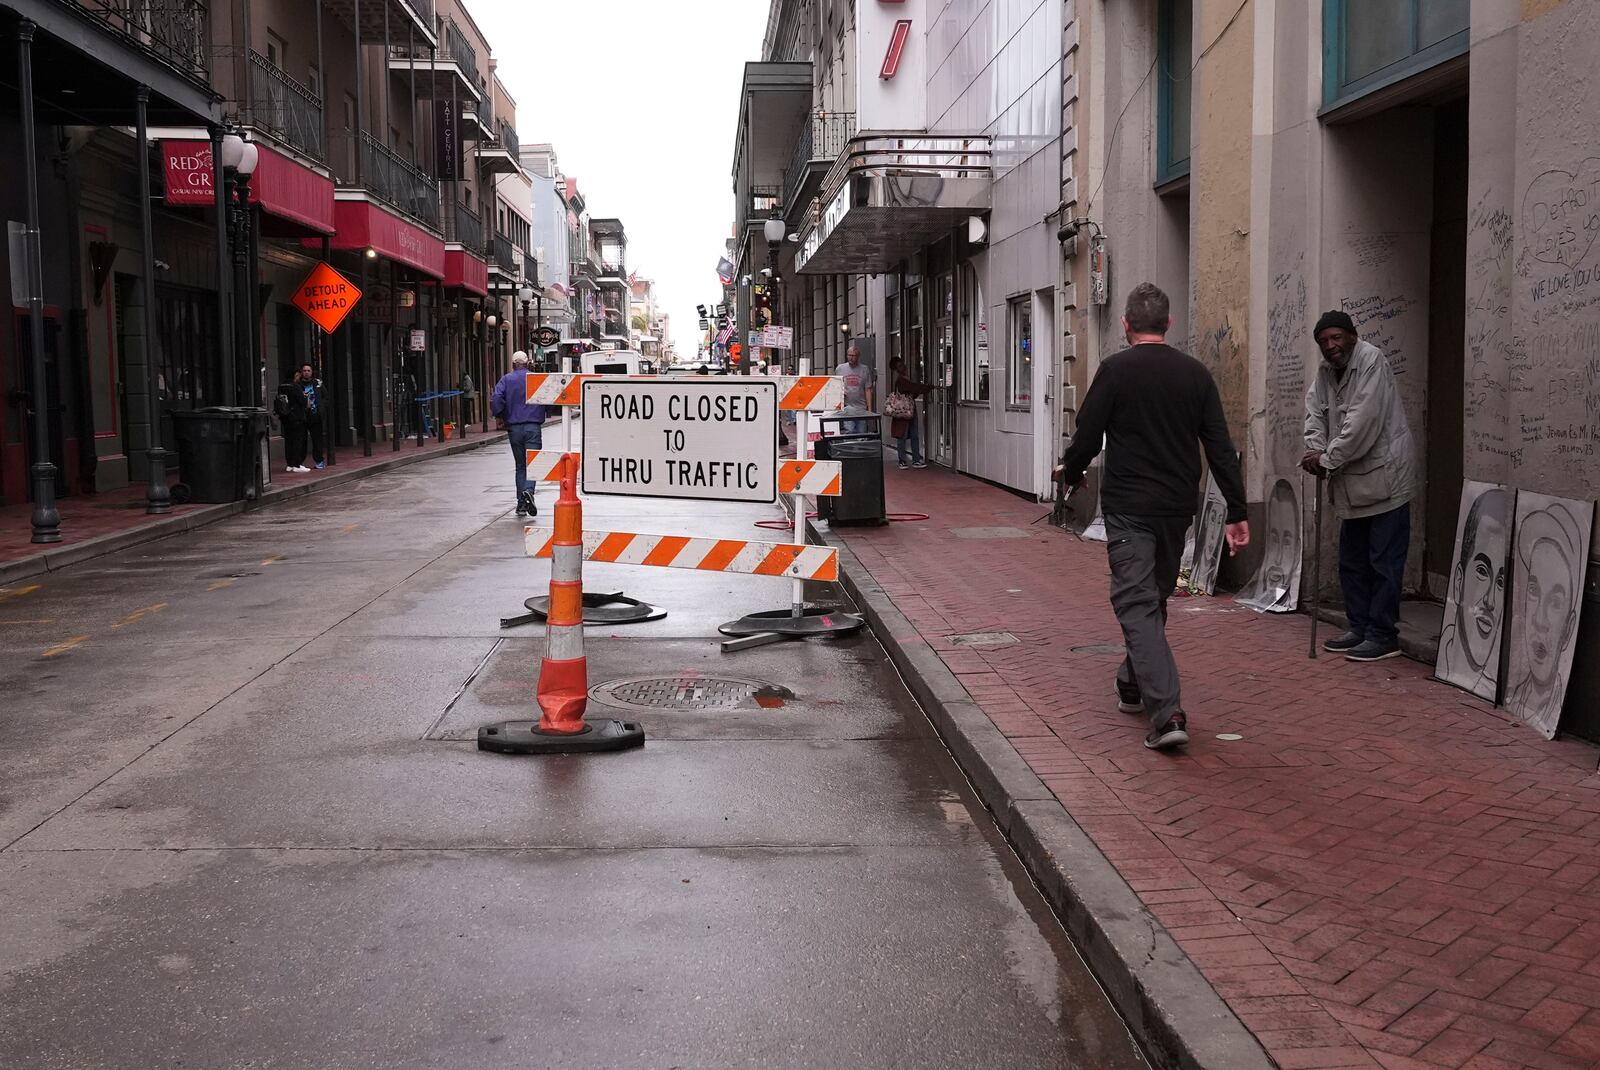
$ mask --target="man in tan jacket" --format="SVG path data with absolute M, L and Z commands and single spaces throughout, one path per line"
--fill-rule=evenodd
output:
M 1376 346 L 1360 340 L 1351 317 L 1341 310 L 1324 313 L 1313 333 L 1324 360 L 1306 397 L 1304 469 L 1315 475 L 1327 477 L 1334 511 L 1340 519 L 1339 571 L 1349 631 L 1324 643 L 1325 650 L 1343 653 L 1351 661 L 1375 661 L 1398 656 L 1401 589 L 1410 538 L 1410 500 L 1417 488 L 1411 435 L 1389 360 Z

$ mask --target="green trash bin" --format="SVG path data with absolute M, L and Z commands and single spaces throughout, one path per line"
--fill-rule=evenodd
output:
M 228 503 L 254 496 L 257 479 L 259 440 L 268 427 L 267 409 L 248 407 L 210 407 L 193 410 L 180 410 L 171 412 L 178 449 L 180 477 L 188 501 L 202 503 Z

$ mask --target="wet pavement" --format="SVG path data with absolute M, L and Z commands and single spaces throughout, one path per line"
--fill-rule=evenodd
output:
M 641 751 L 584 757 L 516 758 L 477 752 L 478 725 L 537 714 L 531 699 L 543 643 L 539 627 L 498 628 L 548 578 L 548 565 L 524 557 L 520 523 L 508 513 L 503 452 L 447 456 L 0 589 L 0 1067 L 1095 1067 L 1143 1066 L 1131 1039 L 870 635 L 720 654 L 716 624 L 788 602 L 788 581 L 592 565 L 589 589 L 621 590 L 669 609 L 664 621 L 588 630 L 591 700 L 589 715 L 641 721 L 650 739 Z M 752 538 L 771 507 L 592 498 L 587 527 Z

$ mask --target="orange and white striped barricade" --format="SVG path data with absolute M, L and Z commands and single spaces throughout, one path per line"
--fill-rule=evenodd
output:
M 637 723 L 612 720 L 585 722 L 588 682 L 582 603 L 582 565 L 585 555 L 581 503 L 576 492 L 576 460 L 570 457 L 565 464 L 550 540 L 551 572 L 546 647 L 537 686 L 537 699 L 542 712 L 539 721 L 510 721 L 479 728 L 478 749 L 501 753 L 526 754 L 584 753 L 621 750 L 644 745 L 644 730 Z
M 789 609 L 753 613 L 719 626 L 719 632 L 730 637 L 720 645 L 723 652 L 732 652 L 788 639 L 849 634 L 864 627 L 864 619 L 835 605 L 808 605 L 805 593 L 805 577 L 794 577 Z M 837 385 L 839 404 L 796 406 L 796 458 L 780 465 L 779 490 L 790 497 L 795 545 L 806 541 L 805 524 L 809 507 L 808 496 L 838 497 L 841 492 L 842 465 L 837 461 L 810 460 L 810 413 L 831 411 L 842 406 L 842 381 L 835 377 L 810 376 L 810 357 L 801 357 L 796 383 L 811 383 L 823 378 Z M 830 388 L 828 400 L 834 396 Z

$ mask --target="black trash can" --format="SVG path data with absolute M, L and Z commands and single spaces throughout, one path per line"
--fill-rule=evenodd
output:
M 211 407 L 193 410 L 180 410 L 171 412 L 178 448 L 181 483 L 186 487 L 188 501 L 204 503 L 227 503 L 255 496 L 262 446 L 269 429 L 267 409 L 247 407 Z
M 832 524 L 886 524 L 885 493 L 883 475 L 883 443 L 878 433 L 873 433 L 825 435 L 815 443 L 815 457 L 820 460 L 835 460 L 841 463 L 841 494 L 836 497 L 818 497 L 818 516 Z

